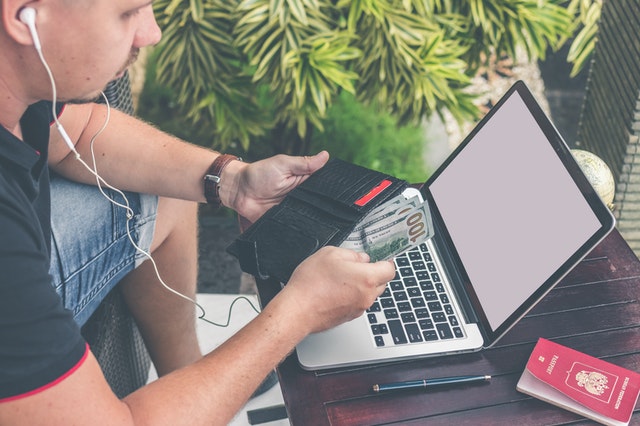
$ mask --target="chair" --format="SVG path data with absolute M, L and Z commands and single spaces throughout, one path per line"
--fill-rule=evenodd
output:
M 640 4 L 634 0 L 607 0 L 603 2 L 599 26 L 598 39 L 590 69 L 583 105 L 578 127 L 576 146 L 592 151 L 603 159 L 610 166 L 616 182 L 615 209 L 614 213 L 618 222 L 617 227 L 636 254 L 640 254 Z

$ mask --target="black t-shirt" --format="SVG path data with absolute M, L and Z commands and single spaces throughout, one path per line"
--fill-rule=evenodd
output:
M 52 285 L 49 274 L 50 252 L 50 194 L 47 161 L 48 142 L 51 117 L 51 103 L 41 102 L 30 106 L 21 119 L 24 143 L 0 125 L 0 401 L 11 399 L 37 392 L 54 384 L 81 363 L 88 349 L 70 312 L 64 308 L 60 299 Z

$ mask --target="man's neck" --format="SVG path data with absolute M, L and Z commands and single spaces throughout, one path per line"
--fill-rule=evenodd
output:
M 31 97 L 28 91 L 31 86 L 34 82 L 33 67 L 28 62 L 25 54 L 30 46 L 21 48 L 6 36 L 7 35 L 0 30 L 0 50 L 4 56 L 2 61 L 0 61 L 0 124 L 17 137 L 21 137 L 20 120 L 27 109 L 30 105 L 38 100 Z
M 1 74 L 0 77 L 0 124 L 10 132 L 22 140 L 22 134 L 20 126 L 20 119 L 28 107 L 28 103 L 20 99 L 17 94 L 7 82 Z

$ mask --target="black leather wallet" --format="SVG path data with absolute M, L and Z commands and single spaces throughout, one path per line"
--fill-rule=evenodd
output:
M 337 159 L 330 159 L 325 166 L 316 172 L 288 194 L 282 202 L 269 210 L 243 233 L 227 248 L 228 252 L 238 258 L 242 270 L 259 278 L 264 279 L 272 277 L 286 283 L 299 263 L 325 245 L 339 246 L 349 235 L 356 224 L 373 209 L 403 191 L 408 186 L 407 182 L 386 174 L 369 169 Z

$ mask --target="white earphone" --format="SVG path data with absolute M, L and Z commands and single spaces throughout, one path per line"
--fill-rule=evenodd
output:
M 25 7 L 20 10 L 18 17 L 28 28 L 36 50 L 44 67 L 48 74 L 51 81 L 54 106 L 56 101 L 56 87 L 54 79 L 48 64 L 45 59 L 42 52 L 40 39 L 37 32 L 35 21 L 36 17 L 36 10 L 31 7 Z M 61 136 L 69 148 L 78 156 L 79 156 L 70 138 L 64 128 L 57 119 L 57 117 L 54 110 L 55 125 Z
M 41 46 L 39 38 L 37 33 L 35 24 L 36 12 L 34 8 L 30 7 L 26 7 L 21 9 L 19 13 L 19 17 L 20 21 L 27 25 L 30 31 L 31 36 L 34 43 L 34 47 L 38 50 L 40 50 Z

